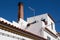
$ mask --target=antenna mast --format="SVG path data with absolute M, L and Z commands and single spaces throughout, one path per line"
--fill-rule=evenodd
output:
M 34 9 L 30 7 L 28 7 L 32 12 L 33 10 L 34 16 L 35 17 L 35 9 Z M 34 18 L 34 19 L 35 19 L 36 18 Z

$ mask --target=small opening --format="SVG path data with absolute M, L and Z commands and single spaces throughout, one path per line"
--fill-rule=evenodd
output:
M 47 36 L 47 40 L 51 40 L 51 38 Z
M 32 24 L 36 23 L 36 21 L 33 22 L 26 25 L 29 26 Z
M 21 40 L 26 40 L 22 38 Z
M 53 23 L 51 21 L 51 29 L 53 29 Z
M 44 25 L 47 25 L 47 21 L 44 19 L 40 20 L 42 21 L 46 24 Z

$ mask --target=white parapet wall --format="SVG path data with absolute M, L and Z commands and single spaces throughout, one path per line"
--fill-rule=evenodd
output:
M 9 32 L 4 30 L 0 29 L 0 40 L 32 40 L 32 39 L 22 36 Z M 7 20 L 1 17 L 0 16 L 0 21 L 2 21 L 6 23 L 14 26 L 20 29 L 24 29 L 24 26 L 26 26 L 27 22 L 25 22 L 25 21 L 21 19 L 19 23 L 18 23 L 14 21 L 10 22 Z M 20 24 L 23 23 L 22 25 Z
M 20 21 L 18 22 L 13 21 L 11 22 L 1 17 L 0 16 L 0 21 L 2 21 L 6 23 L 14 26 L 18 28 L 25 29 L 28 23 L 29 22 L 27 22 L 20 18 Z
M 50 31 L 56 35 L 55 24 L 52 18 L 46 13 L 47 14 L 44 14 L 32 17 L 28 18 L 27 17 L 27 22 L 30 23 L 36 21 L 36 23 L 35 24 L 31 24 L 26 30 L 30 32 L 39 36 L 42 36 L 47 39 L 47 35 L 48 36 L 53 40 L 56 38 L 54 37 L 52 37 L 55 36 L 50 33 L 45 32 L 45 27 L 49 29 Z M 44 21 L 42 21 L 43 18 Z M 51 23 L 52 23 L 52 24 L 51 25 Z M 41 31 L 41 29 L 42 29 L 42 30 Z M 52 35 L 52 36 L 51 36 L 51 35 Z
M 9 21 L 1 17 L 0 16 L 0 21 L 6 22 L 6 23 L 11 25 L 13 24 Z
M 27 40 L 32 40 L 32 39 L 22 36 L 15 34 L 12 33 L 7 31 L 3 30 L 0 29 L 0 40 L 24 40 L 22 39 Z

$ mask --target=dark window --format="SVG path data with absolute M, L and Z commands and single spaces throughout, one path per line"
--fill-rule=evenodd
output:
M 51 23 L 51 29 L 53 29 L 53 23 Z
M 36 23 L 36 21 L 33 22 L 28 24 L 27 23 L 27 27 L 31 25 L 32 24 Z
M 40 20 L 42 21 L 46 24 L 44 25 L 47 25 L 47 21 L 44 19 Z
M 60 40 L 59 38 L 58 40 Z
M 51 40 L 51 38 L 47 36 L 47 40 Z
M 22 38 L 21 40 L 26 40 Z

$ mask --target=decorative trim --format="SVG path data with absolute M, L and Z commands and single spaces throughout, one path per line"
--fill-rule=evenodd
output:
M 20 40 L 24 39 L 25 38 L 21 38 L 14 36 L 4 33 L 0 32 L 0 35 L 9 37 L 14 38 Z

